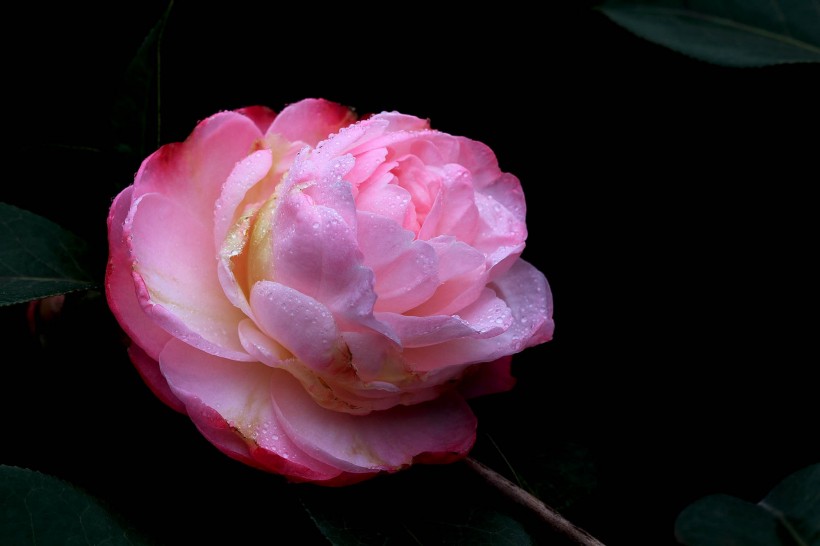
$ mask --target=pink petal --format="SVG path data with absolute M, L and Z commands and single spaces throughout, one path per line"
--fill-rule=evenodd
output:
M 438 274 L 441 284 L 433 295 L 425 302 L 408 312 L 410 314 L 422 316 L 455 314 L 478 298 L 485 286 L 487 281 L 486 261 L 484 256 L 472 247 L 449 236 L 442 236 L 426 241 L 435 249 L 438 256 Z
M 315 205 L 312 199 L 297 187 L 282 196 L 274 217 L 272 274 L 276 281 L 314 298 L 330 309 L 342 330 L 374 329 L 390 335 L 373 317 L 373 308 L 376 298 L 372 271 L 363 265 L 363 258 L 356 240 L 355 209 L 349 192 L 336 192 L 337 202 L 334 208 Z
M 414 116 L 403 114 L 394 111 L 392 112 L 382 112 L 373 116 L 369 119 L 383 120 L 389 122 L 388 131 L 392 132 L 407 131 L 423 131 L 429 129 L 429 120 L 419 118 Z
M 409 227 L 414 227 L 415 213 L 412 209 L 412 198 L 406 189 L 396 184 L 392 183 L 393 175 L 387 175 L 377 182 L 369 184 L 357 195 L 357 204 L 359 211 L 368 212 L 384 217 L 400 226 Z
M 132 275 L 132 260 L 129 253 L 129 248 L 123 233 L 123 226 L 131 205 L 133 186 L 129 186 L 116 197 L 111 207 L 108 219 L 109 245 L 109 259 L 107 264 L 105 285 L 108 304 L 112 312 L 127 335 L 146 352 L 149 357 L 156 360 L 161 350 L 171 337 L 167 332 L 155 324 L 144 311 L 137 298 L 137 292 Z
M 466 337 L 477 339 L 496 336 L 502 333 L 510 326 L 512 319 L 511 311 L 504 302 L 495 296 L 495 292 L 486 287 L 477 300 L 456 315 L 450 316 L 443 315 L 421 316 L 403 315 L 395 313 L 377 313 L 377 318 L 391 328 L 398 336 L 404 348 L 431 346 Z
M 518 256 L 523 250 L 525 241 L 527 237 L 527 228 L 525 222 L 491 196 L 476 195 L 476 203 L 479 213 L 479 217 L 477 233 L 472 242 L 472 246 L 486 255 L 488 263 L 491 268 L 504 260 L 509 256 Z
M 363 182 L 372 176 L 376 170 L 384 164 L 387 153 L 387 149 L 379 148 L 364 153 L 356 157 L 354 167 L 346 174 L 345 179 L 355 187 L 357 187 Z
M 517 259 L 506 274 L 491 285 L 513 313 L 510 327 L 501 335 L 483 339 L 456 340 L 431 347 L 424 347 L 405 350 L 403 354 L 412 369 L 421 372 L 452 366 L 492 361 L 505 356 L 517 353 L 528 347 L 548 341 L 552 338 L 554 326 L 552 318 L 552 298 L 549 286 L 543 274 L 524 260 Z
M 181 209 L 187 210 L 191 216 L 211 225 L 213 218 L 213 208 L 223 185 L 236 163 L 252 152 L 256 143 L 263 135 L 251 119 L 235 112 L 220 112 L 199 123 L 185 142 L 165 145 L 148 157 L 142 164 L 135 178 L 134 200 L 147 193 L 159 193 L 165 195 Z M 172 237 L 173 233 L 166 235 Z
M 270 150 L 264 149 L 253 153 L 239 162 L 229 176 L 215 205 L 215 217 L 214 240 L 219 261 L 217 265 L 218 278 L 226 298 L 246 315 L 250 314 L 245 275 L 236 276 L 234 258 L 243 253 L 248 243 L 253 219 L 261 204 L 253 201 L 249 203 L 245 201 L 249 190 L 260 183 L 270 171 L 272 164 L 272 154 Z M 273 183 L 269 183 L 269 193 L 273 193 Z
M 419 232 L 418 237 L 425 240 L 441 235 L 451 235 L 464 242 L 471 243 L 476 233 L 478 214 L 470 173 L 461 167 L 454 165 L 446 165 L 443 170 L 443 179 L 433 205 L 425 219 Z
M 442 167 L 448 164 L 457 164 L 456 162 L 460 146 L 458 138 L 448 134 L 433 130 L 414 133 L 413 138 L 407 141 L 408 147 L 405 153 L 407 153 L 417 156 L 425 165 Z
M 213 244 L 212 224 L 208 221 L 204 222 L 167 197 L 159 194 L 146 194 L 134 203 L 125 224 L 125 235 L 130 247 L 133 263 L 133 275 L 141 305 L 155 323 L 176 337 L 214 354 L 240 360 L 251 360 L 239 342 L 237 328 L 244 315 L 225 296 L 218 277 Z
M 485 193 L 493 190 L 488 190 L 488 186 L 494 184 L 502 175 L 496 156 L 490 147 L 483 143 L 464 137 L 458 136 L 453 138 L 459 143 L 457 154 L 457 158 L 452 161 L 465 167 L 472 173 L 476 190 Z
M 364 256 L 364 265 L 370 268 L 375 276 L 375 291 L 378 295 L 375 305 L 376 311 L 404 312 L 426 301 L 437 289 L 440 281 L 437 272 L 438 258 L 432 246 L 423 241 L 414 240 L 413 233 L 403 228 L 398 224 L 386 218 L 367 212 L 359 212 L 358 235 L 359 246 Z
M 342 334 L 351 356 L 351 362 L 354 367 L 359 378 L 365 383 L 378 382 L 389 384 L 401 382 L 407 377 L 408 371 L 404 365 L 400 352 L 400 347 L 383 336 L 369 332 L 347 332 Z M 400 388 L 394 387 L 395 392 L 399 392 Z M 388 384 L 384 388 L 390 388 Z
M 262 133 L 266 132 L 278 114 L 268 107 L 255 105 L 234 110 L 237 112 L 249 118 L 255 123 Z
M 240 216 L 245 212 L 239 208 L 248 190 L 262 180 L 271 168 L 273 160 L 271 150 L 263 149 L 255 152 L 240 160 L 231 172 L 221 190 L 221 194 L 217 200 L 214 209 L 214 233 L 215 249 L 218 253 L 222 248 L 229 233 L 230 228 L 236 224 Z
M 244 319 L 239 325 L 239 333 L 241 342 L 246 351 L 252 356 L 261 362 L 272 367 L 280 367 L 284 366 L 286 360 L 294 357 L 286 348 L 261 331 L 251 319 Z
M 160 367 L 172 391 L 185 405 L 191 418 L 203 434 L 221 450 L 230 456 L 274 471 L 303 479 L 316 480 L 327 480 L 339 475 L 339 470 L 310 457 L 289 439 L 276 416 L 271 399 L 271 382 L 275 377 L 274 370 L 262 364 L 231 361 L 205 353 L 177 341 L 171 341 L 160 356 Z M 255 453 L 257 448 L 263 449 L 266 453 Z M 295 388 L 301 389 L 297 382 Z
M 508 173 L 501 173 L 498 177 L 481 187 L 477 186 L 475 175 L 473 181 L 476 186 L 477 193 L 491 198 L 496 202 L 500 203 L 518 222 L 525 222 L 526 214 L 526 205 L 523 190 L 517 177 Z
M 470 336 L 476 333 L 467 322 L 456 316 L 436 315 L 423 317 L 393 313 L 377 313 L 377 318 L 389 326 L 395 332 L 404 348 L 424 347 Z
M 273 400 L 279 422 L 296 445 L 316 459 L 349 472 L 380 470 L 394 471 L 413 463 L 416 458 L 425 454 L 459 457 L 465 455 L 474 444 L 476 423 L 474 415 L 461 397 L 454 395 L 444 395 L 435 400 L 411 406 L 397 406 L 388 410 L 357 416 L 332 411 L 319 407 L 292 377 L 283 372 L 278 372 L 279 378 L 273 382 Z
M 268 129 L 268 133 L 278 134 L 292 142 L 300 141 L 315 147 L 318 143 L 334 133 L 354 122 L 356 118 L 355 114 L 347 107 L 322 99 L 305 99 L 289 105 L 282 110 Z
M 317 371 L 322 371 L 332 364 L 339 353 L 339 334 L 331 312 L 322 304 L 309 296 L 294 289 L 276 282 L 260 281 L 255 284 L 251 293 L 251 305 L 257 324 L 261 330 L 292 353 L 305 365 Z

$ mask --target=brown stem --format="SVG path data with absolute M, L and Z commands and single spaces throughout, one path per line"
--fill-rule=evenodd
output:
M 513 483 L 505 477 L 472 458 L 464 459 L 465 464 L 481 476 L 489 483 L 505 495 L 533 512 L 553 529 L 581 546 L 604 546 L 604 544 L 582 529 L 576 526 L 539 499 Z

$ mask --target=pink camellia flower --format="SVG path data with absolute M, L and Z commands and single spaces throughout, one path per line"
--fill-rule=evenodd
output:
M 284 475 L 289 481 L 343 485 L 419 463 L 447 463 L 465 456 L 475 441 L 476 421 L 466 398 L 511 389 L 510 360 L 514 353 L 551 339 L 553 328 L 551 294 L 544 275 L 520 257 L 527 236 L 524 196 L 517 177 L 502 172 L 492 151 L 481 143 L 430 129 L 426 120 L 397 113 L 381 113 L 359 121 L 346 106 L 311 98 L 285 107 L 278 115 L 263 106 L 218 113 L 200 122 L 185 142 L 165 145 L 144 161 L 133 182 L 113 202 L 108 221 L 110 248 L 106 285 L 109 306 L 132 342 L 128 353 L 145 381 L 162 401 L 189 416 L 204 436 L 225 454 L 258 468 Z

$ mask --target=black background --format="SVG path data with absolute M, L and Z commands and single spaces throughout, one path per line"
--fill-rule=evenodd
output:
M 456 13 L 421 4 L 373 8 L 204 3 L 176 1 L 165 33 L 161 61 L 161 143 L 184 140 L 198 121 L 218 111 L 262 103 L 277 110 L 304 97 L 322 97 L 354 107 L 361 114 L 391 109 L 431 119 L 434 128 L 484 141 L 495 150 L 502 168 L 519 176 L 528 199 L 529 240 L 523 256 L 545 272 L 555 296 L 555 339 L 515 357 L 516 390 L 475 402 L 481 425 L 477 450 L 493 460 L 482 431 L 494 427 L 513 455 L 568 441 L 587 449 L 595 463 L 597 486 L 568 507 L 566 514 L 608 545 L 674 544 L 673 523 L 680 510 L 703 495 L 720 492 L 756 501 L 786 475 L 820 459 L 817 437 L 817 218 L 815 189 L 820 151 L 820 71 L 816 64 L 737 69 L 706 64 L 637 38 L 592 9 L 594 2 L 566 2 L 539 12 L 510 5 L 469 6 Z M 281 540 L 284 532 L 313 533 L 309 521 L 277 479 L 228 460 L 204 442 L 186 419 L 154 400 L 124 356 L 119 332 L 102 299 L 70 296 L 62 320 L 48 328 L 45 348 L 27 332 L 23 305 L 3 308 L 2 405 L 4 426 L 0 463 L 29 467 L 72 481 L 100 497 L 158 542 Z M 132 181 L 139 162 L 125 156 L 77 148 L 106 149 L 114 139 L 107 121 L 126 66 L 165 6 L 142 3 L 87 7 L 65 4 L 55 7 L 12 7 L 6 16 L 4 69 L 5 172 L 0 199 L 46 216 L 90 241 L 101 275 L 106 253 L 105 217 L 112 198 Z M 461 467 L 414 469 L 349 494 L 405 495 L 414 482 L 473 490 L 475 480 Z M 537 539 L 552 544 L 550 534 L 528 521 Z

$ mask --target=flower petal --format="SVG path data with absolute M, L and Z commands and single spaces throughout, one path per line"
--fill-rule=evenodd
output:
M 364 265 L 372 270 L 375 276 L 375 291 L 378 296 L 375 305 L 375 310 L 402 313 L 429 299 L 438 287 L 440 282 L 437 272 L 438 258 L 433 247 L 424 241 L 414 240 L 413 233 L 391 220 L 369 212 L 360 212 L 358 216 L 358 238 L 359 246 L 364 256 Z
M 134 203 L 125 224 L 125 234 L 131 250 L 134 280 L 141 305 L 155 323 L 176 337 L 214 354 L 240 360 L 251 360 L 239 342 L 237 327 L 244 316 L 225 296 L 218 277 L 210 222 L 202 222 L 188 211 L 179 207 L 178 203 L 161 194 L 145 194 Z
M 245 211 L 241 210 L 239 206 L 249 189 L 262 180 L 271 168 L 273 163 L 272 150 L 264 149 L 255 152 L 240 160 L 234 167 L 223 186 L 214 208 L 214 238 L 216 251 L 220 252 L 231 227 L 236 224 L 239 218 Z
M 149 358 L 156 360 L 161 350 L 171 337 L 166 331 L 156 325 L 143 309 L 138 300 L 136 287 L 132 275 L 132 261 L 123 229 L 131 204 L 133 186 L 129 186 L 116 197 L 111 207 L 108 218 L 109 252 L 105 283 L 107 301 L 112 312 L 127 335 L 146 352 Z
M 159 193 L 165 195 L 181 209 L 187 210 L 191 216 L 211 225 L 213 218 L 213 208 L 225 181 L 237 162 L 252 152 L 256 142 L 262 138 L 262 134 L 250 118 L 235 112 L 221 112 L 210 117 L 198 124 L 192 133 L 184 142 L 165 145 L 148 157 L 142 164 L 135 178 L 134 200 L 147 193 Z M 184 240 L 185 234 L 167 233 L 168 237 L 180 237 Z
M 301 141 L 313 147 L 318 143 L 334 133 L 354 122 L 356 117 L 352 110 L 339 104 L 322 99 L 305 99 L 289 105 L 282 110 L 268 129 L 268 133 L 279 134 L 292 142 Z
M 487 281 L 486 260 L 484 255 L 468 245 L 449 236 L 440 236 L 426 242 L 434 248 L 438 257 L 438 276 L 441 284 L 431 298 L 408 312 L 413 315 L 422 316 L 455 314 L 478 298 L 486 285 Z
M 378 331 L 389 337 L 391 333 L 373 317 L 373 308 L 376 298 L 373 272 L 362 264 L 363 257 L 356 238 L 355 206 L 349 192 L 335 192 L 336 202 L 334 207 L 318 205 L 299 185 L 292 184 L 289 191 L 285 189 L 275 213 L 272 242 L 273 250 L 270 278 L 318 300 L 332 311 L 340 329 L 353 331 L 368 329 Z M 345 185 L 340 181 L 329 184 Z
M 292 288 L 276 282 L 260 281 L 255 284 L 251 293 L 251 305 L 257 324 L 261 330 L 288 350 L 305 365 L 317 371 L 323 371 L 332 364 L 340 351 L 339 344 L 340 338 L 332 314 L 323 304 L 311 297 Z
M 279 376 L 273 383 L 273 400 L 279 422 L 295 444 L 316 459 L 349 472 L 376 470 L 394 471 L 413 463 L 415 458 L 427 454 L 437 457 L 454 458 L 466 455 L 474 443 L 476 424 L 475 417 L 466 402 L 458 395 L 444 395 L 432 401 L 411 406 L 397 406 L 388 410 L 355 416 L 321 408 L 306 394 L 297 381 L 284 372 L 275 369 Z
M 454 165 L 446 165 L 443 169 L 443 175 L 439 191 L 429 213 L 426 217 L 419 232 L 418 237 L 425 240 L 441 235 L 449 235 L 469 244 L 473 241 L 477 231 L 478 211 L 475 204 L 475 197 L 470 173 L 462 167 Z
M 505 275 L 491 284 L 500 298 L 505 302 L 512 312 L 512 321 L 510 327 L 501 335 L 484 339 L 457 340 L 431 347 L 407 349 L 403 353 L 409 367 L 418 372 L 430 371 L 450 366 L 492 361 L 505 356 L 517 353 L 525 348 L 548 341 L 552 338 L 554 323 L 552 317 L 552 298 L 549 286 L 543 274 L 524 260 L 518 258 Z
M 477 339 L 497 336 L 506 330 L 512 322 L 512 316 L 510 310 L 504 302 L 496 296 L 493 290 L 485 288 L 479 298 L 473 303 L 455 315 L 412 316 L 395 313 L 377 313 L 377 318 L 389 326 L 398 336 L 403 347 L 408 348 L 429 346 L 439 344 L 466 337 Z
M 263 106 L 254 105 L 235 110 L 235 112 L 242 114 L 251 119 L 255 123 L 262 133 L 266 132 L 276 117 L 277 114 L 270 108 Z
M 271 400 L 271 382 L 274 370 L 260 363 L 235 362 L 204 353 L 177 341 L 171 341 L 160 355 L 160 367 L 175 395 L 184 402 L 190 416 L 202 433 L 222 451 L 231 456 L 252 464 L 254 460 L 264 456 L 265 466 L 269 470 L 304 479 L 325 480 L 338 476 L 340 471 L 309 456 L 291 441 L 280 425 Z M 267 452 L 255 454 L 257 447 Z M 295 388 L 301 389 L 297 382 Z

